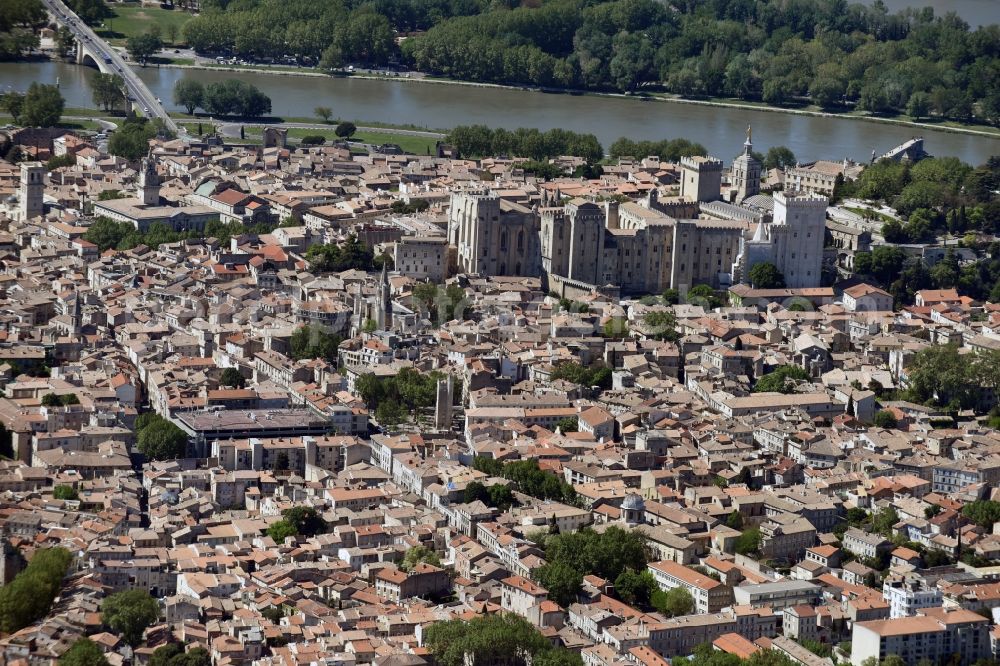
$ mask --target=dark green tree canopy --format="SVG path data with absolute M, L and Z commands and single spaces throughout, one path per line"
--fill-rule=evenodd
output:
M 59 666 L 109 666 L 109 663 L 100 647 L 94 642 L 88 638 L 84 637 L 77 640 L 59 659 Z
M 102 621 L 122 638 L 129 645 L 134 648 L 141 644 L 145 630 L 159 618 L 159 604 L 145 590 L 133 589 L 116 593 L 104 599 L 101 605 Z

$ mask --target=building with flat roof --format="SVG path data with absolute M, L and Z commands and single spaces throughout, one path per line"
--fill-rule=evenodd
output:
M 325 436 L 330 428 L 330 422 L 306 408 L 292 408 L 261 411 L 233 410 L 229 409 L 210 411 L 196 411 L 179 413 L 175 418 L 176 423 L 193 438 L 198 456 L 205 456 L 209 455 L 209 443 L 220 439 L 279 438 L 300 437 L 306 435 Z
M 803 604 L 813 605 L 820 602 L 822 595 L 822 589 L 818 586 L 806 581 L 787 580 L 770 583 L 755 584 L 738 586 L 733 589 L 734 601 L 739 605 L 762 606 L 769 606 L 776 610 L 780 610 L 792 606 Z

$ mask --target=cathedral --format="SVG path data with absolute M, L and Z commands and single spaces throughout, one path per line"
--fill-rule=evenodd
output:
M 660 293 L 669 288 L 683 291 L 701 283 L 719 289 L 744 280 L 755 263 L 771 262 L 784 274 L 789 287 L 820 286 L 827 198 L 799 192 L 760 194 L 762 163 L 754 156 L 750 127 L 742 151 L 733 161 L 727 190 L 723 187 L 723 161 L 710 157 L 685 157 L 680 161 L 679 196 L 661 198 L 655 187 L 644 201 L 622 203 L 576 198 L 564 203 L 557 188 L 553 197 L 546 190 L 538 203 L 529 208 L 522 202 L 509 201 L 489 190 L 453 193 L 449 221 L 449 240 L 456 248 L 459 271 L 482 275 L 516 275 L 541 277 L 549 290 L 569 298 L 596 290 L 608 294 Z

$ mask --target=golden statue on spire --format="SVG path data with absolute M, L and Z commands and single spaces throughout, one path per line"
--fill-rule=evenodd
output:
M 746 130 L 746 140 L 748 144 L 752 144 L 752 129 L 750 124 L 748 122 L 748 126 Z

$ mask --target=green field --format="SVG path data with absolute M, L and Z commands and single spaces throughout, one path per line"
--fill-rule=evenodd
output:
M 183 44 L 182 27 L 193 15 L 183 10 L 169 10 L 156 7 L 146 7 L 139 5 L 113 5 L 112 9 L 114 17 L 106 19 L 102 28 L 97 29 L 97 33 L 113 44 L 121 44 L 128 38 L 146 33 L 154 26 L 159 27 L 161 39 L 167 44 L 171 43 L 172 30 L 176 30 L 174 45 Z
M 391 132 L 358 131 L 352 138 L 352 142 L 356 143 L 383 144 L 390 143 L 398 145 L 406 152 L 418 155 L 434 154 L 436 140 L 430 137 L 416 136 Z M 338 139 L 333 128 L 328 130 L 295 128 L 289 128 L 288 133 L 289 138 L 300 139 L 306 136 L 324 136 L 329 143 Z
M 437 139 L 428 137 L 398 134 L 390 132 L 375 132 L 365 131 L 357 133 L 351 138 L 355 141 L 374 144 L 380 144 L 391 143 L 399 145 L 403 151 L 417 155 L 435 155 L 435 146 Z

